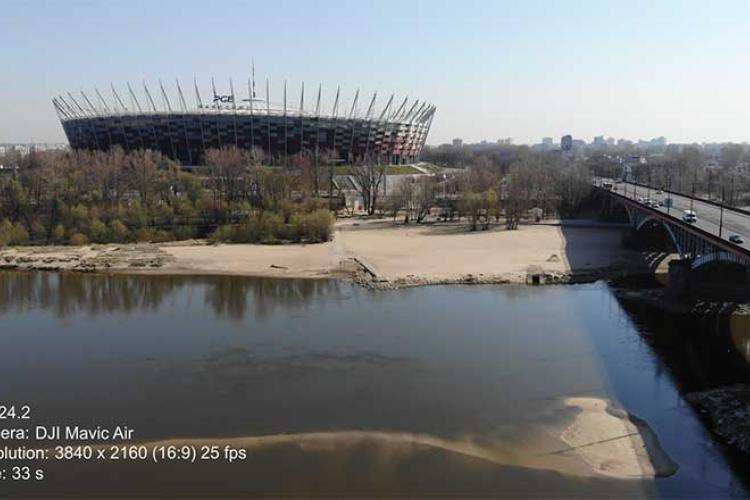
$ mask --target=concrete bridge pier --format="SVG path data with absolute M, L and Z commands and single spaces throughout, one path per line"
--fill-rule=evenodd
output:
M 735 301 L 744 302 L 750 300 L 750 283 L 746 280 L 729 281 L 721 279 L 714 279 L 717 277 L 722 278 L 724 273 L 717 270 L 713 271 L 699 270 L 694 268 L 692 259 L 680 259 L 669 262 L 669 280 L 666 293 L 673 298 L 693 298 L 716 301 Z

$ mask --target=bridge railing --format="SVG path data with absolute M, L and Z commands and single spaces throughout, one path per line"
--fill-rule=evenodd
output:
M 697 201 L 715 206 L 715 207 L 719 208 L 723 207 L 723 210 L 736 212 L 750 217 L 750 210 L 734 207 L 711 200 L 682 193 L 666 189 L 632 181 L 627 183 L 633 185 L 640 187 L 653 190 L 655 191 L 660 189 L 665 193 L 691 198 Z
M 750 250 L 732 244 L 715 234 L 683 221 L 679 218 L 643 204 L 618 192 L 605 189 L 595 185 L 596 188 L 615 197 L 619 198 L 634 205 L 639 209 L 663 219 L 685 231 L 699 237 L 706 239 L 713 245 L 728 252 L 742 256 L 750 262 Z

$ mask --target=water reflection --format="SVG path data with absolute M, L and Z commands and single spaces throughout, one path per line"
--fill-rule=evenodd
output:
M 134 275 L 28 272 L 1 272 L 0 277 L 0 312 L 40 309 L 51 310 L 59 319 L 83 314 L 94 316 L 104 313 L 131 313 L 147 311 L 157 311 L 164 303 L 174 299 L 179 292 L 197 296 L 211 307 L 215 315 L 241 321 L 249 313 L 260 319 L 267 318 L 280 309 L 304 308 L 317 296 L 323 295 L 327 296 L 340 295 L 340 282 L 333 280 L 297 280 L 251 279 L 240 277 L 196 276 L 163 276 L 147 278 Z
M 336 281 L 255 279 L 201 276 L 129 276 L 0 272 L 0 381 L 7 380 L 2 397 L 32 403 L 41 422 L 98 425 L 128 424 L 144 443 L 175 439 L 240 440 L 250 447 L 273 436 L 287 436 L 254 454 L 246 469 L 218 467 L 122 470 L 122 494 L 176 495 L 175 490 L 163 489 L 163 477 L 192 495 L 423 495 L 487 496 L 528 494 L 540 496 L 650 495 L 654 486 L 671 494 L 715 496 L 732 492 L 734 475 L 691 410 L 685 407 L 674 379 L 640 334 L 653 331 L 635 323 L 603 284 L 560 287 L 497 287 L 453 286 L 374 292 Z M 563 403 L 570 400 L 602 402 L 637 415 L 650 426 L 680 470 L 668 479 L 630 481 L 573 474 L 574 469 L 538 463 L 563 458 L 580 465 L 581 459 L 557 454 L 566 442 L 572 449 L 588 443 L 587 430 L 623 429 L 605 410 L 590 416 Z M 77 469 L 61 468 L 58 480 L 45 483 L 55 493 L 107 492 L 114 473 L 96 475 L 93 469 L 79 470 L 92 482 L 62 480 Z M 210 491 L 196 479 L 205 473 L 222 478 Z

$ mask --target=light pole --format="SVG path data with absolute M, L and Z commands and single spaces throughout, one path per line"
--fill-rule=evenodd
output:
M 669 214 L 670 213 L 671 205 L 672 204 L 670 194 L 669 194 L 671 190 L 671 170 L 670 168 L 667 172 L 667 199 L 668 201 L 664 203 L 667 205 L 667 214 Z
M 691 191 L 690 206 L 690 211 L 693 212 L 694 205 L 695 189 L 695 182 L 694 180 Z
M 724 196 L 724 189 L 722 185 L 722 191 L 720 209 L 719 233 L 719 238 L 723 237 L 722 236 L 723 222 L 723 216 Z

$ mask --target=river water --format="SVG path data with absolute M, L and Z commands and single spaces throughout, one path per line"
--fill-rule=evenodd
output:
M 0 402 L 30 405 L 35 425 L 127 426 L 134 429 L 133 443 L 167 440 L 231 443 L 251 450 L 246 460 L 156 464 L 146 461 L 41 463 L 46 479 L 29 483 L 0 482 L 12 494 L 196 496 L 246 495 L 363 496 L 666 496 L 718 497 L 746 495 L 743 466 L 714 441 L 680 393 L 708 382 L 690 378 L 691 357 L 703 355 L 653 343 L 670 326 L 625 310 L 605 283 L 548 287 L 441 286 L 374 292 L 336 280 L 266 280 L 231 277 L 127 276 L 39 273 L 0 273 Z M 680 468 L 667 478 L 626 479 L 556 470 L 534 460 L 542 432 L 570 419 L 560 404 L 567 398 L 597 398 L 638 417 L 650 427 L 666 453 Z

